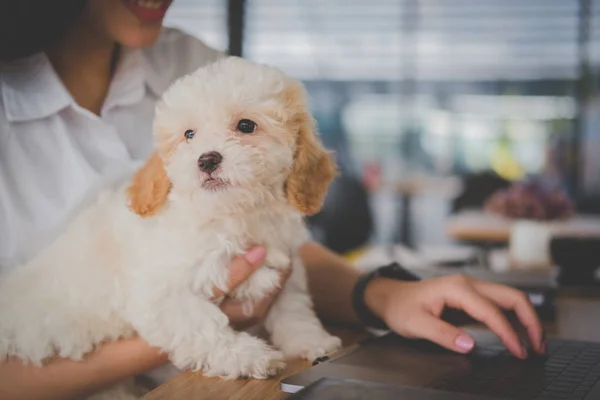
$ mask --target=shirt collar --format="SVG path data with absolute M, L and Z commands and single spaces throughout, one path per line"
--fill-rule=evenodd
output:
M 140 59 L 140 63 L 143 73 L 145 79 L 145 83 L 152 92 L 156 97 L 160 97 L 166 90 L 170 84 L 168 77 L 164 73 L 162 74 L 157 70 L 155 65 L 150 61 L 145 51 L 137 49 L 136 51 Z
M 23 59 L 0 65 L 0 89 L 6 115 L 9 121 L 23 121 L 41 118 L 51 115 L 72 104 L 73 100 L 52 67 L 45 53 L 39 53 Z
M 45 53 L 39 53 L 24 59 L 1 65 L 0 70 L 0 92 L 8 121 L 16 122 L 40 119 L 54 114 L 66 108 L 75 104 L 73 99 L 54 70 Z M 158 98 L 168 87 L 169 81 L 157 71 L 141 49 L 123 49 L 122 56 L 114 76 L 103 108 L 103 112 L 117 105 L 133 104 L 142 99 L 145 93 L 146 86 Z
M 138 102 L 144 97 L 147 87 L 157 97 L 161 96 L 169 83 L 157 71 L 141 49 L 122 48 L 119 64 L 116 70 L 103 108 L 103 112 L 107 111 L 111 108 L 117 106 L 130 105 Z

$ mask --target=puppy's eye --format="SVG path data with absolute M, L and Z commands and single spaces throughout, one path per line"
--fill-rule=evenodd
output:
M 185 138 L 188 140 L 193 138 L 195 134 L 195 131 L 191 130 L 186 130 L 184 134 Z
M 238 122 L 237 126 L 237 130 L 245 134 L 249 134 L 254 132 L 255 131 L 257 127 L 256 123 L 248 119 L 243 119 Z

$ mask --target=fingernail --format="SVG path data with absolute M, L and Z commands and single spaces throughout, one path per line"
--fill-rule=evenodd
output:
M 254 247 L 245 254 L 245 258 L 249 263 L 254 264 L 255 264 L 262 260 L 266 255 L 266 249 L 263 247 Z
M 472 350 L 475 344 L 474 340 L 470 337 L 461 335 L 456 338 L 455 343 L 459 350 L 462 352 L 466 353 Z
M 528 357 L 528 353 L 527 348 L 522 339 L 520 344 L 521 348 L 521 353 L 523 358 L 527 358 Z

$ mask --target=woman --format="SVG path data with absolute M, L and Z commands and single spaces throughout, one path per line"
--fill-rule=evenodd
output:
M 0 37 L 12 39 L 0 47 L 0 56 L 5 61 L 0 68 L 0 235 L 0 271 L 5 271 L 28 260 L 59 232 L 86 193 L 106 176 L 146 157 L 152 149 L 151 124 L 154 102 L 174 79 L 216 59 L 221 54 L 179 31 L 161 28 L 162 20 L 171 0 L 95 0 L 41 1 L 8 2 L 12 10 L 1 10 L 0 29 L 6 29 Z M 360 277 L 344 260 L 317 244 L 311 243 L 301 248 L 317 313 L 325 320 L 356 324 L 373 321 L 373 325 L 384 324 L 403 336 L 428 339 L 454 351 L 466 353 L 474 347 L 473 339 L 463 331 L 441 320 L 440 315 L 445 306 L 459 308 L 488 325 L 517 357 L 526 357 L 526 351 L 499 308 L 514 309 L 527 329 L 534 351 L 545 352 L 540 324 L 526 296 L 510 288 L 462 277 L 454 277 L 412 282 L 378 276 Z M 62 399 L 82 396 L 126 377 L 141 374 L 167 362 L 167 357 L 137 337 L 105 345 L 88 355 L 84 363 L 56 358 L 41 368 L 23 365 L 15 359 L 0 364 L 0 398 L 21 399 Z M 256 247 L 231 262 L 230 290 L 241 283 L 259 266 L 265 255 L 265 248 Z M 271 293 L 257 306 L 253 316 L 244 317 L 239 303 L 226 302 L 221 306 L 233 325 L 240 328 L 254 324 L 262 318 L 276 293 Z

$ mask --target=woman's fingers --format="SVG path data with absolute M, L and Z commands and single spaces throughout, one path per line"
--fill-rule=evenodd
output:
M 248 315 L 244 313 L 244 302 L 227 298 L 220 306 L 221 310 L 228 316 L 231 324 L 238 329 L 243 329 L 257 324 L 265 318 L 275 299 L 289 278 L 292 272 L 291 267 L 289 269 L 282 271 L 280 275 L 280 283 L 276 289 L 266 294 L 259 300 L 253 304 L 252 310 L 252 314 Z
M 242 330 L 255 325 L 259 322 L 259 319 L 253 316 L 248 316 L 244 314 L 243 307 L 243 303 L 235 300 L 230 299 L 226 299 L 221 303 L 220 308 L 223 313 L 228 317 L 230 324 L 234 329 L 238 329 Z
M 262 264 L 266 255 L 266 249 L 263 247 L 253 247 L 242 256 L 235 257 L 230 265 L 228 281 L 228 293 L 238 287 L 242 283 L 247 280 L 250 275 Z M 215 287 L 213 290 L 213 299 L 217 299 L 225 295 L 226 292 Z
M 460 329 L 426 312 L 423 312 L 410 319 L 410 324 L 409 335 L 434 342 L 452 351 L 463 353 L 468 353 L 474 348 L 475 342 L 472 337 Z
M 501 311 L 485 297 L 478 293 L 466 278 L 460 278 L 461 280 L 452 289 L 448 291 L 446 298 L 446 304 L 451 307 L 461 309 L 477 320 L 487 325 L 503 342 L 506 346 L 516 357 L 523 358 L 527 358 L 527 353 L 525 348 L 521 343 L 517 334 Z
M 527 330 L 530 342 L 532 344 L 535 351 L 541 354 L 545 352 L 545 348 L 543 329 L 538 317 L 533 306 L 529 300 L 526 294 L 521 291 L 508 287 L 492 283 L 479 281 L 474 284 L 476 290 L 482 295 L 490 299 L 501 307 L 508 310 L 514 310 L 521 323 Z

